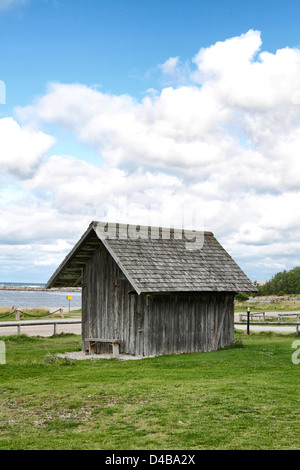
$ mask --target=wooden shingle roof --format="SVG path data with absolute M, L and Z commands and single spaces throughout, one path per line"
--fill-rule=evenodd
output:
M 86 232 L 47 283 L 47 288 L 54 287 L 69 287 L 80 286 L 82 269 L 87 261 L 99 247 L 103 246 L 107 249 L 137 293 L 164 292 L 253 292 L 257 290 L 241 269 L 215 238 L 211 232 L 199 232 L 168 229 L 161 229 L 153 227 L 141 227 L 130 230 L 130 226 L 122 224 L 107 224 L 93 221 Z

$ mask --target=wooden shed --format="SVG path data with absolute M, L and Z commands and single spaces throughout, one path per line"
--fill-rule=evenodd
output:
M 220 244 L 211 232 L 199 232 L 151 227 L 133 227 L 125 224 L 108 224 L 101 222 L 92 222 L 82 237 L 67 256 L 47 284 L 48 288 L 82 286 L 82 347 L 85 351 L 89 346 L 88 338 L 97 338 L 120 341 L 120 353 L 132 355 L 149 356 L 153 355 L 217 350 L 234 343 L 234 295 L 238 292 L 253 292 L 257 290 L 240 268 Z M 100 347 L 99 352 L 107 352 L 110 346 L 104 342 Z

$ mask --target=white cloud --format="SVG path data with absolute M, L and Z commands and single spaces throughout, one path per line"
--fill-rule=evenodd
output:
M 47 94 L 30 107 L 19 110 L 19 114 L 25 121 L 32 118 L 42 122 L 59 124 L 72 131 L 80 141 L 95 148 L 108 165 L 118 165 L 134 168 L 141 166 L 166 170 L 203 180 L 220 178 L 219 182 L 226 187 L 233 185 L 238 189 L 243 185 L 259 190 L 267 190 L 281 184 L 286 188 L 297 187 L 298 181 L 297 174 L 286 161 L 296 166 L 297 154 L 300 143 L 299 123 L 300 119 L 300 107 L 296 98 L 300 90 L 298 78 L 300 73 L 300 50 L 285 48 L 274 53 L 260 52 L 262 42 L 259 32 L 251 30 L 245 34 L 200 50 L 193 60 L 199 70 L 191 74 L 195 85 L 163 88 L 160 94 L 147 96 L 140 103 L 128 95 L 116 96 L 100 92 L 82 85 L 52 84 Z M 171 57 L 161 67 L 164 73 L 174 74 L 178 66 L 179 57 Z M 264 177 L 267 170 L 268 178 Z
M 160 65 L 160 67 L 162 71 L 163 74 L 174 76 L 177 72 L 178 65 L 179 61 L 179 57 L 170 57 L 166 62 Z
M 104 165 L 99 167 L 71 157 L 53 156 L 39 168 L 34 177 L 23 183 L 24 190 L 37 193 L 39 198 L 44 194 L 44 199 L 51 203 L 59 212 L 71 214 L 85 214 L 99 211 L 103 213 L 105 208 L 118 206 L 120 199 L 126 197 L 128 204 L 138 200 L 145 205 L 151 200 L 147 196 L 147 191 L 160 187 L 160 193 L 178 188 L 181 184 L 178 178 L 159 173 L 139 171 L 130 174 L 120 169 Z
M 193 59 L 194 71 L 178 57 L 171 57 L 159 66 L 163 75 L 176 79 L 180 86 L 167 86 L 157 93 L 150 92 L 141 102 L 128 95 L 115 96 L 78 84 L 51 84 L 46 94 L 30 106 L 17 110 L 22 126 L 11 119 L 1 124 L 11 130 L 4 147 L 11 152 L 10 158 L 1 152 L 3 170 L 22 176 L 23 180 L 18 197 L 22 202 L 21 206 L 9 190 L 0 194 L 6 203 L 0 215 L 4 221 L 1 231 L 5 238 L 21 241 L 20 230 L 24 226 L 23 235 L 30 243 L 44 240 L 45 246 L 55 246 L 55 240 L 66 239 L 68 243 L 75 241 L 92 219 L 107 218 L 148 223 L 145 207 L 155 206 L 154 217 L 158 220 L 161 212 L 163 219 L 181 212 L 184 207 L 196 207 L 206 229 L 212 230 L 234 257 L 238 256 L 252 272 L 255 258 L 262 280 L 270 270 L 273 256 L 275 266 L 296 262 L 300 257 L 298 240 L 300 233 L 299 215 L 300 185 L 299 157 L 300 143 L 300 110 L 299 99 L 300 53 L 298 49 L 285 48 L 272 53 L 263 50 L 260 32 L 251 30 L 247 33 L 200 50 Z M 45 155 L 53 143 L 50 136 L 39 130 L 48 124 L 60 125 L 72 132 L 80 142 L 95 148 L 99 154 L 99 165 L 93 165 L 72 156 L 52 155 L 46 159 Z M 22 161 L 16 156 L 21 147 L 29 149 Z M 51 262 L 52 254 L 44 248 L 45 263 Z M 12 223 L 12 212 L 19 218 L 15 227 Z M 44 263 L 40 256 L 36 264 Z
M 241 36 L 228 39 L 224 41 L 220 41 L 213 45 L 207 48 L 201 48 L 193 59 L 200 73 L 193 76 L 195 80 L 197 77 L 197 82 L 202 83 L 206 80 L 213 80 L 218 79 L 223 76 L 230 75 L 238 69 L 243 70 L 249 66 L 260 49 L 262 42 L 260 32 L 258 31 L 249 30 L 246 34 L 242 34 Z
M 51 147 L 55 142 L 54 138 L 44 133 L 29 126 L 21 127 L 16 121 L 11 118 L 0 119 L 0 170 L 4 173 L 11 173 L 23 178 L 28 176 L 41 161 Z

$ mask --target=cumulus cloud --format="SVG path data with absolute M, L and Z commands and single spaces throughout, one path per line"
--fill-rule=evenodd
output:
M 137 166 L 148 165 L 152 167 L 171 168 L 186 168 L 190 165 L 201 166 L 206 160 L 217 159 L 223 151 L 210 138 L 213 132 L 218 133 L 218 119 L 222 114 L 222 110 L 214 100 L 202 95 L 201 90 L 187 87 L 182 87 L 178 89 L 169 88 L 163 89 L 158 99 L 147 97 L 140 103 L 128 96 L 111 96 L 81 85 L 73 85 L 53 84 L 46 95 L 39 100 L 35 106 L 19 110 L 19 116 L 24 120 L 34 116 L 45 122 L 52 123 L 58 123 L 75 133 L 79 140 L 96 148 L 101 156 L 107 163 L 115 165 L 133 163 Z M 226 138 L 223 145 L 228 145 Z
M 123 170 L 105 165 L 98 166 L 66 156 L 54 155 L 38 169 L 34 177 L 25 181 L 22 188 L 37 195 L 39 199 L 43 198 L 49 202 L 61 213 L 75 214 L 97 213 L 103 216 L 108 207 L 119 207 L 123 198 L 128 204 L 139 203 L 145 207 L 150 204 L 152 200 L 156 202 L 166 194 L 172 193 L 182 186 L 179 178 L 157 172 L 137 171 L 130 173 Z M 158 196 L 148 195 L 155 188 L 159 188 Z
M 5 155 L 0 150 L 0 162 L 4 171 L 20 175 L 23 179 L 21 191 L 28 207 L 34 207 L 35 230 L 27 232 L 28 242 L 36 236 L 47 239 L 47 246 L 51 246 L 54 239 L 76 240 L 89 221 L 96 218 L 146 223 L 145 207 L 155 207 L 155 224 L 161 215 L 162 223 L 171 215 L 182 214 L 187 207 L 196 208 L 207 229 L 214 231 L 231 253 L 242 261 L 242 266 L 254 272 L 254 258 L 262 274 L 259 279 L 266 277 L 274 259 L 274 267 L 298 262 L 300 226 L 299 222 L 300 178 L 299 158 L 300 140 L 300 49 L 283 48 L 273 53 L 262 50 L 263 45 L 260 32 L 251 30 L 246 33 L 199 50 L 189 64 L 178 57 L 171 57 L 159 66 L 163 77 L 173 78 L 176 86 L 164 86 L 158 93 L 150 93 L 140 101 L 129 95 L 116 96 L 79 84 L 52 83 L 49 87 L 47 93 L 29 106 L 17 110 L 18 124 L 11 119 L 0 121 L 10 136 L 20 135 L 14 142 L 24 139 L 22 146 L 10 147 L 11 137 L 7 139 L 5 146 L 12 153 Z M 54 141 L 45 131 L 50 123 L 68 129 L 80 142 L 96 149 L 99 155 L 99 165 L 91 164 L 72 156 L 54 155 L 44 158 Z M 17 150 L 27 147 L 28 151 L 22 163 Z M 26 225 L 26 211 L 19 210 L 20 220 Z M 12 228 L 7 224 L 5 231 L 12 237 Z M 10 197 L 10 192 L 1 195 L 4 199 Z M 13 199 L 9 207 L 14 207 L 17 201 Z M 51 230 L 56 224 L 56 236 Z M 9 220 L 9 213 L 1 214 Z
M 11 173 L 22 178 L 29 176 L 55 142 L 55 138 L 29 126 L 22 127 L 12 118 L 4 118 L 0 120 L 0 170 L 4 173 Z
M 300 117 L 300 108 L 297 98 L 299 92 L 300 50 L 285 48 L 273 54 L 259 51 L 262 44 L 260 32 L 251 30 L 245 34 L 200 50 L 193 59 L 198 71 L 189 73 L 194 85 L 163 88 L 159 94 L 147 96 L 140 102 L 127 95 L 118 96 L 106 94 L 83 85 L 53 84 L 49 87 L 48 93 L 30 107 L 19 110 L 19 114 L 25 121 L 33 117 L 41 122 L 60 124 L 74 133 L 80 141 L 95 148 L 107 164 L 136 168 L 140 166 L 160 169 L 205 181 L 218 178 L 223 188 L 227 190 L 234 182 L 234 190 L 247 186 L 259 191 L 269 190 L 280 184 L 287 189 L 298 186 L 300 173 L 290 168 L 298 167 L 297 153 L 300 143 L 299 123 Z M 180 58 L 171 57 L 161 67 L 164 74 L 175 74 Z

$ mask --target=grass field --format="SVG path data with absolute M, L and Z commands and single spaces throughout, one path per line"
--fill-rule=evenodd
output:
M 241 332 L 236 334 L 236 347 L 215 352 L 166 356 L 133 361 L 121 361 L 113 359 L 73 361 L 57 358 L 56 353 L 80 350 L 80 337 L 73 335 L 61 335 L 48 338 L 37 338 L 22 336 L 1 337 L 6 347 L 6 364 L 0 365 L 0 449 L 83 449 L 149 449 L 153 450 L 238 449 L 299 449 L 300 419 L 300 366 L 292 362 L 294 335 L 253 334 L 248 337 Z

